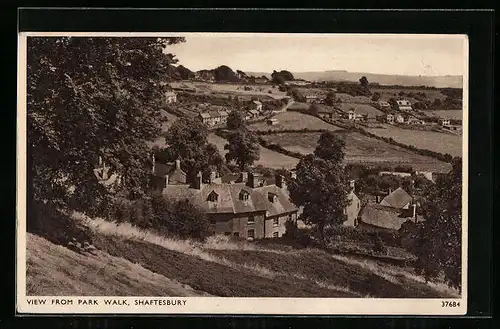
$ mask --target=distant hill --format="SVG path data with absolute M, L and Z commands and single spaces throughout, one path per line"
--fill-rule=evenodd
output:
M 369 82 L 376 83 L 383 85 L 423 86 L 429 86 L 439 88 L 449 87 L 452 88 L 462 88 L 462 76 L 414 76 L 398 75 L 380 74 L 357 72 L 340 71 L 306 72 L 291 72 L 296 79 L 302 79 L 310 81 L 341 81 L 358 82 L 361 76 L 366 76 Z M 264 75 L 271 79 L 271 73 L 259 72 L 245 72 L 249 75 L 259 76 Z

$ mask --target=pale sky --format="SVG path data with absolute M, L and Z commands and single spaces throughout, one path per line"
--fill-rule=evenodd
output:
M 193 71 L 204 69 L 212 69 L 221 65 L 227 65 L 235 70 L 271 73 L 274 70 L 287 70 L 294 72 L 341 70 L 352 72 L 429 76 L 436 75 L 463 75 L 465 66 L 465 50 L 466 38 L 458 35 L 369 35 L 295 34 L 252 34 L 195 34 L 186 36 L 186 42 L 168 47 L 167 51 L 176 55 L 180 63 Z

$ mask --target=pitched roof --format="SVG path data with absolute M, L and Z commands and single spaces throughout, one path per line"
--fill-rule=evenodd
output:
M 398 208 L 400 209 L 412 201 L 412 197 L 404 190 L 400 187 L 385 197 L 380 203 L 380 205 L 388 206 L 389 207 Z
M 176 94 L 177 93 L 173 92 L 169 91 L 171 92 L 166 92 L 165 95 L 168 96 L 175 96 Z
M 199 114 L 201 115 L 200 116 L 203 118 L 209 118 L 211 117 L 210 114 L 211 113 L 203 112 Z
M 253 100 L 252 102 L 257 105 L 262 105 L 262 103 L 261 102 L 257 100 Z
M 224 183 L 222 184 L 203 184 L 201 189 L 197 189 L 191 188 L 187 185 L 169 185 L 165 191 L 165 197 L 177 200 L 187 199 L 208 213 L 243 213 L 250 212 L 265 211 L 267 216 L 273 216 L 294 211 L 298 209 L 289 201 L 288 193 L 274 185 L 261 187 L 252 189 L 244 183 L 236 183 L 230 184 Z M 216 202 L 211 202 L 207 201 L 208 195 L 214 191 L 218 197 Z M 275 193 L 277 197 L 274 203 L 267 200 L 267 192 Z M 241 191 L 247 192 L 249 197 L 248 200 L 240 200 L 240 195 Z
M 407 217 L 406 214 L 401 215 L 399 210 L 392 208 L 374 204 L 367 204 L 362 210 L 361 218 L 361 222 L 382 228 L 398 230 L 400 229 L 402 224 L 408 220 L 412 220 L 411 217 Z

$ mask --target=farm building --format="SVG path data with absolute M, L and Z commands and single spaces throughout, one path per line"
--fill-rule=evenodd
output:
M 166 103 L 173 103 L 177 102 L 177 94 L 174 92 L 170 91 L 165 93 L 165 99 Z
M 401 111 L 410 111 L 412 110 L 412 106 L 410 102 L 411 101 L 409 101 L 405 99 L 395 101 L 397 102 L 398 109 Z
M 268 125 L 274 125 L 278 124 L 278 119 L 274 118 L 270 118 L 272 119 L 268 119 L 267 122 Z
M 348 120 L 355 120 L 356 118 L 356 113 L 355 111 L 351 109 L 351 111 L 350 109 L 347 113 L 347 116 Z
M 203 121 L 202 122 L 208 126 L 213 126 L 223 124 L 225 124 L 229 115 L 227 111 L 223 110 L 211 110 L 209 111 L 202 112 L 199 114 L 199 118 Z
M 416 117 L 410 116 L 409 116 L 406 121 L 406 123 L 410 125 L 419 124 L 423 124 L 422 120 L 417 119 Z
M 403 115 L 399 114 L 397 114 L 394 119 L 396 119 L 394 120 L 398 123 L 404 123 L 405 121 L 405 117 L 404 119 Z
M 256 100 L 253 101 L 252 100 L 249 106 L 250 109 L 252 110 L 256 110 L 260 112 L 262 111 L 263 107 L 262 103 L 260 101 Z
M 384 197 L 380 203 L 380 205 L 399 209 L 408 209 L 413 199 L 405 190 L 400 187 L 393 191 L 389 191 L 389 193 L 385 198 Z
M 324 119 L 334 120 L 336 111 L 332 108 L 322 107 L 318 110 L 318 116 Z
M 362 230 L 371 231 L 398 231 L 405 222 L 410 221 L 424 221 L 416 212 L 416 207 L 412 207 L 412 209 L 402 211 L 398 209 L 370 203 L 364 206 L 358 218 L 357 228 Z
M 449 126 L 451 123 L 450 119 L 446 119 L 448 118 L 444 119 L 439 119 L 439 124 L 444 127 L 445 126 Z
M 378 105 L 380 109 L 383 109 L 388 110 L 392 107 L 391 106 L 387 101 L 378 101 Z
M 391 114 L 387 114 L 386 118 L 386 122 L 391 124 L 394 123 L 395 118 L 394 115 Z
M 166 198 L 176 200 L 188 200 L 202 209 L 208 216 L 212 233 L 237 236 L 250 239 L 281 237 L 286 232 L 285 223 L 290 220 L 296 222 L 298 208 L 290 202 L 287 188 L 283 176 L 277 175 L 275 179 L 275 183 L 271 185 L 265 185 L 260 176 L 252 173 L 242 173 L 235 183 L 222 183 L 220 178 L 213 172 L 208 182 L 203 182 L 200 172 L 189 184 L 171 184 L 168 174 L 163 177 L 165 182 L 164 186 L 161 190 L 161 194 Z
M 260 113 L 258 110 L 251 109 L 253 110 L 247 110 L 247 115 L 248 119 L 254 119 L 258 117 L 259 117 Z

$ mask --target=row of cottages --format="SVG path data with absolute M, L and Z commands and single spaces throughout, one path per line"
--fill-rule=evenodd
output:
M 296 222 L 298 209 L 290 202 L 284 178 L 278 174 L 273 185 L 264 185 L 264 181 L 261 176 L 251 173 L 241 173 L 235 183 L 223 183 L 221 178 L 214 172 L 210 175 L 210 179 L 204 182 L 201 173 L 190 180 L 180 166 L 180 162 L 178 159 L 173 166 L 156 164 L 154 169 L 154 189 L 161 192 L 167 199 L 180 200 L 188 199 L 192 203 L 200 207 L 208 215 L 212 233 L 237 236 L 252 240 L 253 239 L 280 237 L 285 233 L 285 224 L 287 220 Z
M 248 239 L 275 238 L 280 237 L 285 233 L 287 220 L 297 223 L 299 209 L 291 202 L 285 180 L 283 176 L 277 175 L 270 181 L 258 174 L 247 172 L 236 174 L 231 174 L 220 177 L 216 172 L 212 172 L 209 179 L 204 181 L 200 172 L 196 177 L 190 179 L 181 168 L 179 159 L 173 164 L 162 164 L 156 163 L 153 169 L 153 189 L 162 194 L 165 198 L 177 200 L 187 200 L 203 209 L 208 216 L 212 233 L 237 236 Z M 354 185 L 352 181 L 349 197 L 351 204 L 344 210 L 347 217 L 346 225 L 353 226 L 360 209 L 360 200 L 354 193 Z
M 222 125 L 227 123 L 227 121 L 229 114 L 225 109 L 217 109 L 219 110 L 214 110 L 204 111 L 199 113 L 199 117 L 203 123 L 210 127 L 213 126 Z
M 402 124 L 407 124 L 411 125 L 418 124 L 425 124 L 425 121 L 419 119 L 413 116 L 405 116 L 401 114 L 391 114 L 389 113 L 388 115 L 382 116 L 379 117 L 379 121 L 382 121 L 391 124 L 397 123 Z
M 411 102 L 405 99 L 398 99 L 400 100 L 396 100 L 397 105 L 398 109 L 398 110 L 403 111 L 411 111 L 412 109 L 412 107 Z
M 364 114 L 356 113 L 355 110 L 351 109 L 344 115 L 348 120 L 355 121 L 365 121 L 363 122 L 370 121 L 376 121 L 377 119 L 378 118 L 374 115 L 370 114 Z

